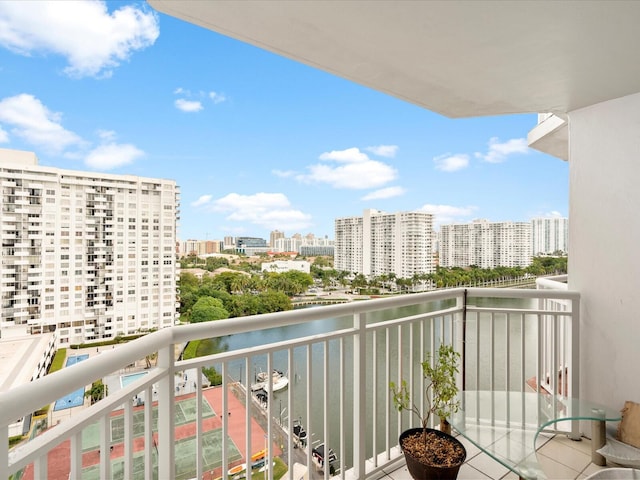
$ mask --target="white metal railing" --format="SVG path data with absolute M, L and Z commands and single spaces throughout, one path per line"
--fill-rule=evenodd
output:
M 326 479 L 333 473 L 343 478 L 368 478 L 399 461 L 398 434 L 416 420 L 392 408 L 388 383 L 405 378 L 413 388 L 415 402 L 424 405 L 420 362 L 442 342 L 453 343 L 465 358 L 459 386 L 471 390 L 522 390 L 541 387 L 540 380 L 561 369 L 568 371 L 568 395 L 578 393 L 579 323 L 579 294 L 568 291 L 513 289 L 454 289 L 181 326 L 164 329 L 0 395 L 0 434 L 6 437 L 10 423 L 94 381 L 122 371 L 139 360 L 157 353 L 157 364 L 147 369 L 146 375 L 25 443 L 9 451 L 6 442 L 0 442 L 0 479 L 31 468 L 34 478 L 48 478 L 49 456 L 65 448 L 70 454 L 64 473 L 79 479 L 92 460 L 100 478 L 202 478 L 205 471 L 222 476 L 239 461 L 238 452 L 245 452 L 245 461 L 256 449 L 256 435 L 266 447 L 268 466 L 278 454 L 290 466 L 287 478 L 292 479 L 294 462 L 314 466 L 312 447 L 324 442 L 337 454 L 337 462 L 323 471 Z M 270 373 L 274 368 L 288 372 L 289 388 L 270 396 L 265 408 L 251 395 L 251 373 L 259 367 Z M 196 339 L 223 338 L 228 342 L 244 340 L 221 353 L 185 360 L 176 360 L 174 347 Z M 187 372 L 197 371 L 189 398 L 196 400 L 187 445 L 176 414 L 183 414 L 182 396 L 176 394 L 177 379 Z M 296 449 L 291 434 L 294 420 L 300 419 L 307 431 L 310 449 Z M 222 374 L 222 387 L 205 388 L 200 371 L 213 366 Z M 242 405 L 243 432 L 231 431 L 230 400 Z M 568 307 L 561 311 L 539 307 L 543 299 L 562 300 Z M 97 445 L 82 445 L 87 430 L 99 431 Z M 213 431 L 223 440 L 213 459 L 209 450 Z M 541 335 L 545 321 L 568 335 Z M 549 347 L 555 364 L 542 363 L 542 352 Z M 144 407 L 133 405 L 137 398 L 145 398 Z M 215 391 L 219 398 L 215 408 L 210 399 Z M 216 410 L 213 421 L 207 403 Z M 123 428 L 115 434 L 115 422 Z M 114 459 L 110 451 L 115 443 Z

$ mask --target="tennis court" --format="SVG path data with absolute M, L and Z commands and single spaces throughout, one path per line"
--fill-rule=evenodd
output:
M 195 422 L 196 418 L 196 397 L 178 401 L 175 406 L 175 425 L 179 426 Z M 82 451 L 91 451 L 99 448 L 99 436 L 100 430 L 99 423 L 95 423 L 85 428 L 82 433 Z M 111 443 L 116 444 L 124 441 L 124 414 L 120 414 L 110 417 L 111 429 Z M 145 427 L 144 422 L 144 409 L 140 409 L 133 412 L 133 434 L 134 438 L 143 436 Z M 216 414 L 206 398 L 202 398 L 202 406 L 203 418 L 213 417 Z M 153 406 L 152 411 L 152 430 L 157 433 L 157 426 L 158 410 L 157 406 Z
M 176 479 L 181 480 L 193 478 L 196 472 L 196 437 L 192 436 L 176 441 L 175 448 Z M 203 446 L 201 452 L 204 468 L 209 471 L 222 465 L 222 428 L 204 432 L 202 439 Z M 176 421 L 176 427 L 196 422 L 196 397 L 178 401 L 175 409 Z M 95 423 L 85 428 L 82 433 L 82 446 L 83 452 L 92 451 L 99 448 L 99 424 Z M 124 442 L 124 418 L 123 413 L 110 417 L 111 433 L 111 444 L 116 445 Z M 144 450 L 134 453 L 133 464 L 133 480 L 144 479 Z M 139 409 L 133 413 L 133 437 L 144 437 L 144 409 Z M 124 462 L 122 458 L 112 459 L 112 479 L 117 480 L 124 479 Z M 94 465 L 84 468 L 82 478 L 86 480 L 99 480 L 99 465 Z M 232 439 L 228 437 L 229 463 L 239 460 L 243 457 Z M 207 399 L 203 398 L 202 408 L 204 419 L 216 415 Z M 153 432 L 157 432 L 158 409 L 156 405 L 152 409 L 153 418 L 152 423 Z M 153 454 L 154 478 L 157 478 L 157 452 L 154 448 Z
M 68 394 L 56 401 L 54 407 L 54 411 L 57 411 L 83 405 L 84 401 L 84 388 L 81 388 Z M 82 354 L 84 355 L 72 356 L 67 358 L 65 364 L 65 368 L 90 358 L 88 354 Z
M 196 473 L 196 437 L 191 437 L 175 442 L 175 463 L 177 480 L 186 480 L 194 477 Z M 202 457 L 204 470 L 212 470 L 222 465 L 222 428 L 203 433 Z M 133 480 L 144 480 L 144 451 L 134 453 L 133 462 Z M 111 464 L 112 480 L 124 480 L 124 460 L 121 458 L 112 460 Z M 90 467 L 83 468 L 82 473 L 83 480 L 100 480 L 98 464 Z M 228 445 L 229 463 L 239 461 L 242 457 L 237 447 L 228 436 Z M 157 451 L 152 451 L 153 478 L 158 478 L 157 467 Z

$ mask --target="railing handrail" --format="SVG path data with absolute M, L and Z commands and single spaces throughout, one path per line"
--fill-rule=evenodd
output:
M 359 301 L 313 309 L 295 310 L 206 322 L 165 328 L 119 346 L 111 352 L 92 357 L 77 364 L 0 394 L 0 425 L 8 425 L 27 414 L 55 401 L 69 392 L 92 383 L 95 379 L 104 377 L 143 357 L 154 353 L 170 344 L 183 343 L 196 339 L 220 337 L 250 331 L 292 325 L 331 317 L 350 316 L 355 314 L 413 305 L 418 303 L 459 298 L 466 289 L 468 297 L 506 298 L 511 297 L 532 298 L 579 299 L 579 293 L 571 291 L 543 290 L 519 290 L 496 288 L 456 288 L 428 292 L 409 294 L 377 299 Z

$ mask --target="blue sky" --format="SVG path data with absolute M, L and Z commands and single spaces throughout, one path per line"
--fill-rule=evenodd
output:
M 466 222 L 478 217 L 494 221 L 526 221 L 536 216 L 568 215 L 568 164 L 526 147 L 526 134 L 536 124 L 536 114 L 466 119 L 449 119 L 378 92 L 159 13 L 145 3 L 1 1 L 0 6 L 0 148 L 34 151 L 45 166 L 174 179 L 182 189 L 179 238 L 220 239 L 229 234 L 268 237 L 270 230 L 334 237 L 334 218 L 361 215 L 364 209 L 373 208 L 387 212 L 423 210 L 435 213 L 437 223 Z

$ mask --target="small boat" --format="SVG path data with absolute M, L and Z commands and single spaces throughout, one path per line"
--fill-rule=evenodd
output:
M 228 470 L 228 475 L 230 476 L 238 474 L 246 470 L 247 466 L 246 463 L 243 463 L 243 464 L 235 466 Z
M 263 465 L 258 471 L 258 473 L 264 472 L 270 469 L 268 465 Z M 275 460 L 272 465 L 274 468 L 276 464 Z
M 295 447 L 300 446 L 301 448 L 305 448 L 307 444 L 307 433 L 302 425 L 300 420 L 294 420 L 293 427 L 293 438 Z
M 319 469 L 324 470 L 325 466 L 325 463 L 329 464 L 330 472 L 333 475 L 335 471 L 335 468 L 332 464 L 337 461 L 337 457 L 332 449 L 328 448 L 328 453 L 329 454 L 325 455 L 325 444 L 320 444 L 312 449 L 312 457 Z
M 278 391 L 283 389 L 288 386 L 289 381 L 286 375 L 282 372 L 274 369 L 272 373 L 272 383 L 273 391 Z M 253 391 L 257 391 L 261 389 L 266 390 L 264 391 L 269 392 L 269 380 L 267 372 L 259 372 L 256 376 L 256 383 L 252 384 L 251 389 Z
M 267 451 L 266 449 L 263 449 L 255 453 L 251 456 L 251 461 L 254 462 L 255 462 L 266 457 Z

